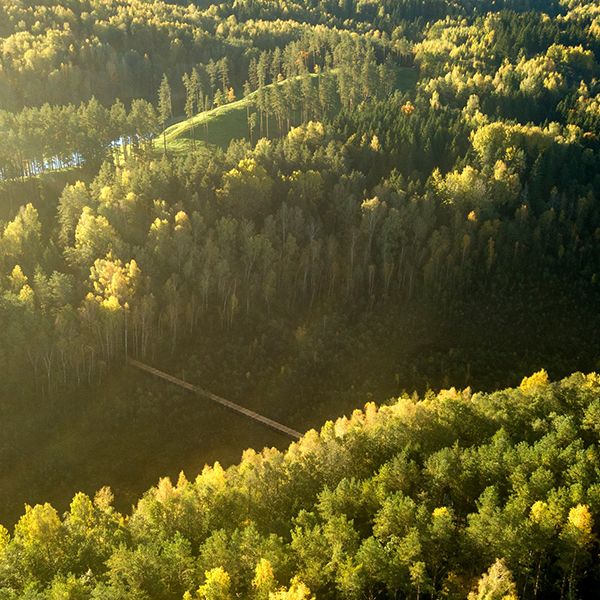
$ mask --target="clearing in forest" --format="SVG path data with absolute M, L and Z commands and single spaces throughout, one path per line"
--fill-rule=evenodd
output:
M 194 146 L 193 140 L 196 139 L 196 150 L 213 147 L 227 148 L 233 139 L 248 139 L 249 135 L 248 124 L 248 115 L 258 111 L 257 103 L 258 91 L 254 91 L 247 96 L 241 99 L 198 114 L 190 119 L 184 119 L 170 126 L 166 130 L 167 149 L 170 153 L 179 154 L 191 151 Z M 399 68 L 397 77 L 396 86 L 399 90 L 406 90 L 416 85 L 417 75 L 416 70 L 411 68 Z M 154 141 L 157 152 L 162 152 L 163 146 L 163 134 L 161 133 Z M 272 123 L 269 137 L 276 137 L 279 133 L 276 123 Z M 266 93 L 275 85 L 283 85 L 285 81 L 267 85 L 263 88 Z M 307 77 L 318 78 L 320 74 L 311 74 Z M 259 136 L 256 130 L 253 135 L 254 140 Z M 304 76 L 298 76 L 299 80 Z

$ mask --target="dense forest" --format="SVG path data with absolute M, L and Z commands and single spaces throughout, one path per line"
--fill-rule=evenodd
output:
M 600 349 L 600 7 L 585 0 L 280 0 L 0 0 L 0 523 L 0 598 L 401 598 L 588 598 L 598 586 L 600 499 L 598 376 Z M 308 433 L 296 444 L 209 405 L 127 366 L 127 358 L 142 360 Z M 183 469 L 196 481 L 167 479 L 135 501 L 155 480 Z
M 191 482 L 181 473 L 175 485 L 167 477 L 145 494 L 127 520 L 113 508 L 111 490 L 103 488 L 93 498 L 77 493 L 62 519 L 49 504 L 28 507 L 11 535 L 1 532 L 0 566 L 2 598 L 80 598 L 225 599 L 237 597 L 283 599 L 405 597 L 434 597 L 475 599 L 591 595 L 599 580 L 594 516 L 600 511 L 600 484 L 598 480 L 598 439 L 600 431 L 600 380 L 597 375 L 576 375 L 552 385 L 542 370 L 521 382 L 520 388 L 487 394 L 450 390 L 420 398 L 406 395 L 379 409 L 372 403 L 335 422 L 328 421 L 319 432 L 312 430 L 286 450 L 246 451 L 240 463 L 225 470 L 218 463 L 205 469 Z

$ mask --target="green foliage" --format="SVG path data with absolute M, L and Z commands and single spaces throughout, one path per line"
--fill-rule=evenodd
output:
M 176 486 L 165 478 L 145 495 L 127 520 L 112 509 L 110 492 L 103 490 L 93 502 L 79 493 L 62 520 L 49 504 L 28 507 L 11 536 L 3 532 L 0 549 L 3 594 L 24 594 L 34 583 L 46 598 L 199 598 L 224 599 L 239 596 L 258 598 L 360 597 L 368 594 L 434 596 L 444 591 L 451 597 L 501 599 L 556 594 L 566 583 L 571 597 L 585 597 L 600 576 L 593 560 L 598 551 L 598 437 L 585 428 L 586 414 L 600 392 L 598 374 L 576 374 L 558 383 L 550 383 L 543 374 L 535 374 L 522 387 L 488 394 L 450 389 L 421 399 L 405 396 L 379 408 L 372 404 L 306 435 L 283 452 L 272 450 L 246 454 L 240 463 L 225 470 L 218 465 L 206 468 L 193 483 L 181 475 Z M 522 422 L 515 428 L 514 415 L 521 414 Z
M 105 0 L 24 2 L 0 1 L 0 193 L 3 204 L 0 238 L 0 414 L 17 422 L 49 462 L 33 467 L 8 424 L 0 446 L 0 463 L 18 475 L 31 471 L 64 497 L 65 448 L 77 448 L 95 478 L 101 460 L 133 479 L 135 467 L 101 453 L 119 437 L 93 422 L 98 415 L 127 429 L 139 464 L 155 465 L 157 442 L 172 457 L 163 429 L 175 428 L 174 413 L 188 424 L 178 432 L 202 463 L 194 445 L 209 426 L 160 392 L 117 367 L 130 355 L 170 365 L 256 403 L 261 410 L 303 425 L 369 394 L 398 394 L 402 387 L 520 380 L 529 367 L 563 373 L 597 364 L 600 259 L 599 28 L 596 7 L 583 1 L 311 0 L 198 2 Z M 578 375 L 554 385 L 545 370 L 523 379 L 518 389 L 486 395 L 450 390 L 418 400 L 407 396 L 378 409 L 373 404 L 307 435 L 286 451 L 247 452 L 238 466 L 205 468 L 195 481 L 164 479 L 144 496 L 128 519 L 113 509 L 107 489 L 93 500 L 79 493 L 63 517 L 48 504 L 28 507 L 11 534 L 0 529 L 0 598 L 318 598 L 585 596 L 598 582 L 598 377 Z M 85 431 L 49 441 L 47 415 Z M 136 425 L 153 421 L 156 434 L 142 445 Z M 22 502 L 7 476 L 9 503 Z M 93 407 L 85 396 L 112 398 Z

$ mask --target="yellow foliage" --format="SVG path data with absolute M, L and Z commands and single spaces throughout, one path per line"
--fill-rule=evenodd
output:
M 334 425 L 335 436 L 340 438 L 344 436 L 351 428 L 351 423 L 346 417 L 342 417 L 337 419 Z
M 286 139 L 290 142 L 299 144 L 306 143 L 319 143 L 325 135 L 325 129 L 323 123 L 319 122 L 309 121 L 306 125 L 302 125 L 297 127 L 293 127 L 289 132 Z
M 548 374 L 544 368 L 528 377 L 524 377 L 519 387 L 525 393 L 538 391 L 541 388 L 546 386 L 549 382 Z
M 47 543 L 58 536 L 61 526 L 61 522 L 57 512 L 48 502 L 42 505 L 37 505 L 33 507 L 26 505 L 25 512 L 15 527 L 14 537 L 22 540 L 25 545 L 31 545 L 37 542 Z
M 112 202 L 113 196 L 113 192 L 111 187 L 109 186 L 104 186 L 100 191 L 100 202 L 105 205 L 110 205 Z
M 130 169 L 125 168 L 121 170 L 120 174 L 121 178 L 121 182 L 124 187 L 128 187 L 131 181 L 131 179 L 132 173 Z
M 462 394 L 457 391 L 455 387 L 452 387 L 448 389 L 441 389 L 436 399 L 442 402 L 447 400 L 451 401 L 452 400 L 458 400 L 462 398 Z
M 483 176 L 480 172 L 469 165 L 465 167 L 462 171 L 453 171 L 443 176 L 437 168 L 432 175 L 432 183 L 435 190 L 442 198 L 445 203 L 449 204 L 480 207 L 489 201 L 487 178 Z
M 370 147 L 373 151 L 378 152 L 381 150 L 381 145 L 379 139 L 376 135 L 374 135 L 371 140 Z
M 503 559 L 497 559 L 485 574 L 484 573 L 478 582 L 477 591 L 469 593 L 468 600 L 518 600 L 517 590 L 510 571 L 507 567 Z
M 444 506 L 445 507 L 437 507 L 434 509 L 432 514 L 433 518 L 446 518 L 450 516 L 450 514 L 448 508 Z
M 275 585 L 275 579 L 273 569 L 271 563 L 268 559 L 261 558 L 257 564 L 255 570 L 255 576 L 252 582 L 252 587 L 259 593 L 265 594 L 271 591 Z
M 361 205 L 361 209 L 364 213 L 373 212 L 377 210 L 381 207 L 383 207 L 386 205 L 380 201 L 378 197 L 374 197 L 374 198 L 363 201 Z
M 594 372 L 587 375 L 585 379 L 584 387 L 587 387 L 592 389 L 596 389 L 600 388 L 600 374 Z
M 19 301 L 33 308 L 35 295 L 33 289 L 27 284 L 23 286 L 18 295 Z
M 2 553 L 8 544 L 10 540 L 10 535 L 7 529 L 0 525 L 0 553 Z
M 109 311 L 114 312 L 118 311 L 121 307 L 118 299 L 114 296 L 110 296 L 107 298 L 103 299 L 101 303 L 102 307 Z
M 569 512 L 568 521 L 571 526 L 577 530 L 584 536 L 591 536 L 593 525 L 593 518 L 587 505 L 580 504 L 575 507 L 571 508 Z
M 233 597 L 231 590 L 231 579 L 228 573 L 222 567 L 218 567 L 205 572 L 205 583 L 198 589 L 197 593 L 198 597 L 204 600 L 228 600 Z
M 531 508 L 530 517 L 533 522 L 540 524 L 547 520 L 548 514 L 548 506 L 546 502 L 540 501 L 536 501 Z
M 216 490 L 224 488 L 226 484 L 226 473 L 218 461 L 214 463 L 213 467 L 205 466 L 201 474 L 197 477 L 197 482 L 201 481 L 203 485 L 209 486 Z
M 175 224 L 175 231 L 188 228 L 190 225 L 189 216 L 183 211 L 178 211 L 174 218 Z
M 13 293 L 18 294 L 22 289 L 28 282 L 28 278 L 23 272 L 21 267 L 17 264 L 13 269 L 9 277 L 9 282 L 10 288 Z
M 269 600 L 314 600 L 315 597 L 312 595 L 310 589 L 301 581 L 296 576 L 292 581 L 290 587 L 287 589 L 283 589 L 279 591 L 269 594 Z
M 135 293 L 142 273 L 134 259 L 124 265 L 120 259 L 114 259 L 110 252 L 105 259 L 97 259 L 90 271 L 90 279 L 98 302 L 106 309 L 110 311 L 117 311 L 121 308 L 128 309 Z
M 365 404 L 364 409 L 364 421 L 366 425 L 376 424 L 378 420 L 378 407 L 374 402 L 370 401 Z
M 158 501 L 163 504 L 167 503 L 169 501 L 176 496 L 176 492 L 169 477 L 163 477 L 165 478 L 160 478 L 155 496 Z
M 178 476 L 178 478 L 176 486 L 177 490 L 180 491 L 188 485 L 188 480 L 183 470 L 181 470 Z

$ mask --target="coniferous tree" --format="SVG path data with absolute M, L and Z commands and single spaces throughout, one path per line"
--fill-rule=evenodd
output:
M 195 151 L 196 142 L 195 137 L 195 128 L 193 120 L 197 104 L 198 91 L 197 90 L 198 84 L 196 71 L 194 70 L 191 75 L 185 74 L 183 75 L 182 80 L 186 93 L 185 106 L 184 110 L 187 118 L 191 123 L 192 146 Z
M 171 88 L 166 73 L 162 79 L 158 94 L 158 108 L 163 130 L 163 134 L 164 154 L 167 155 L 166 132 L 166 125 L 172 114 L 172 103 Z

